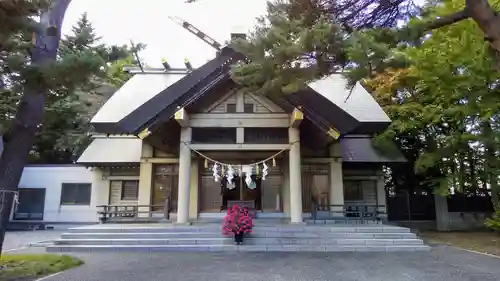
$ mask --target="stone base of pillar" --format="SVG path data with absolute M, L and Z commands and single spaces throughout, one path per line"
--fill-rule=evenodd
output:
M 382 223 L 385 224 L 388 222 L 388 215 L 386 214 L 381 214 L 380 217 Z
M 188 222 L 182 223 L 178 222 L 174 222 L 171 224 L 178 226 L 189 226 L 193 224 L 192 222 Z

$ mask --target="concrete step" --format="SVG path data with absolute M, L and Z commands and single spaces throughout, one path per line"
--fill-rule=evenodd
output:
M 389 252 L 402 251 L 406 252 L 411 251 L 428 251 L 429 247 L 425 245 L 393 245 L 387 246 L 377 245 L 375 246 L 331 245 L 244 245 L 239 246 L 233 245 L 94 245 L 90 246 L 84 245 L 55 245 L 46 247 L 46 252 L 220 252 L 224 251 L 241 252 Z
M 326 225 L 318 226 L 309 225 L 305 226 L 294 226 L 280 226 L 276 227 L 270 226 L 256 226 L 252 229 L 254 233 L 272 232 L 289 233 L 409 233 L 410 229 L 402 227 L 398 227 L 382 225 L 376 226 L 369 225 L 363 226 L 330 226 Z M 170 225 L 156 226 L 140 225 L 132 227 L 131 226 L 109 225 L 99 225 L 95 226 L 75 228 L 68 229 L 72 233 L 140 233 L 155 233 L 176 232 L 180 233 L 191 232 L 220 232 L 222 227 L 219 225 L 193 226 L 180 226 Z
M 174 232 L 133 232 L 111 233 L 103 233 L 99 232 L 93 233 L 65 233 L 60 237 L 63 239 L 156 239 L 179 238 L 217 238 L 221 237 L 221 231 L 213 231 L 211 232 L 186 232 L 182 233 Z M 295 233 L 287 232 L 269 231 L 267 232 L 254 232 L 249 236 L 256 238 L 262 238 L 266 237 L 277 238 L 329 238 L 333 239 L 338 238 L 365 239 L 415 239 L 417 238 L 416 234 L 410 232 L 402 233 L 358 233 L 348 232 L 344 233 L 338 232 L 317 233 L 311 232 L 301 232 Z
M 53 241 L 55 245 L 86 245 L 90 246 L 99 245 L 186 245 L 207 245 L 211 246 L 220 245 L 230 245 L 234 243 L 232 238 L 229 237 L 223 238 L 180 238 L 158 239 L 153 238 L 139 239 L 61 239 Z M 337 245 L 374 245 L 378 246 L 397 245 L 423 245 L 423 241 L 419 239 L 333 239 L 310 239 L 266 238 L 245 238 L 245 244 L 250 245 Z

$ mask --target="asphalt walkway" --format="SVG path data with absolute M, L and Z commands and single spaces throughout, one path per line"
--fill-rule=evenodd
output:
M 340 281 L 479 281 L 500 280 L 500 259 L 468 252 L 445 246 L 436 246 L 429 252 L 399 253 L 240 253 L 145 253 L 138 254 L 114 253 L 104 254 L 100 253 L 76 255 L 87 262 L 84 266 L 44 279 L 44 281 L 133 281 L 142 280 L 157 281 L 227 281 L 231 280 L 246 281 L 279 281 L 314 281 L 332 280 Z

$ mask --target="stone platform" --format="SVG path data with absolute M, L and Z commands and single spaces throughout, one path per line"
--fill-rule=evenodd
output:
M 409 228 L 372 224 L 364 224 L 351 225 L 347 224 L 331 225 L 300 225 L 256 223 L 251 234 L 246 237 L 243 245 L 237 246 L 233 244 L 233 238 L 221 235 L 221 223 L 199 223 L 188 226 L 171 224 L 98 225 L 73 228 L 65 233 L 51 245 L 46 247 L 47 252 L 108 252 L 112 251 L 127 252 L 200 251 L 278 252 L 285 251 L 316 252 L 351 252 L 378 251 L 382 252 L 391 251 L 424 251 L 430 249 Z

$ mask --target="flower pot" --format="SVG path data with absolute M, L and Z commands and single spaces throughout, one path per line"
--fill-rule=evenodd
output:
M 238 233 L 234 233 L 234 242 L 238 244 L 239 244 L 243 243 L 244 233 L 242 232 Z

